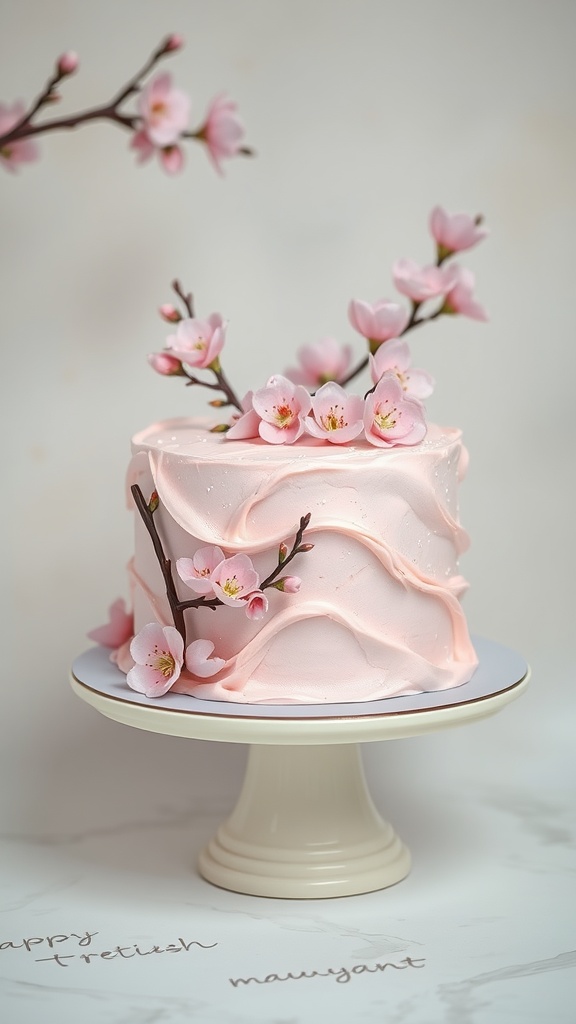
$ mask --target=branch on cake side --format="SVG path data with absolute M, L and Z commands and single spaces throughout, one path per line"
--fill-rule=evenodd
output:
M 145 499 L 139 486 L 135 483 L 131 488 L 132 495 L 145 526 L 151 538 L 164 580 L 166 589 L 166 594 L 172 613 L 175 627 L 182 637 L 185 646 L 186 642 L 186 632 L 183 612 L 178 606 L 179 602 L 172 574 L 170 559 L 166 558 L 160 538 L 153 518 L 159 502 L 157 492 L 153 492 L 148 504 Z

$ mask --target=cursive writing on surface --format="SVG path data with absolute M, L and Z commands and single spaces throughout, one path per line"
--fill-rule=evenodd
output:
M 60 949 L 45 957 L 35 957 L 35 962 L 51 962 L 62 968 L 70 967 L 68 961 L 75 960 L 90 965 L 92 961 L 117 959 L 130 959 L 137 956 L 148 956 L 154 954 L 189 952 L 194 946 L 203 949 L 211 949 L 216 947 L 219 943 L 204 944 L 197 940 L 186 941 L 179 936 L 175 943 L 169 943 L 162 946 L 155 944 L 151 948 L 143 949 L 138 944 L 126 945 L 117 945 L 103 951 L 79 952 L 65 952 Z M 30 953 L 34 947 L 45 943 L 49 950 L 54 950 L 56 946 L 76 938 L 78 947 L 90 947 L 93 938 L 100 933 L 87 931 L 83 933 L 58 934 L 42 937 L 36 936 L 19 940 L 6 940 L 0 944 L 0 950 L 15 949 L 23 949 Z
M 263 978 L 250 977 L 246 978 L 228 978 L 234 988 L 252 983 L 260 985 L 291 980 L 296 981 L 317 977 L 333 977 L 340 984 L 348 983 L 355 976 L 366 973 L 378 973 L 390 968 L 394 970 L 404 970 L 408 968 L 423 969 L 425 962 L 424 958 L 415 959 L 408 956 L 398 963 L 387 962 L 382 964 L 378 963 L 371 965 L 360 964 L 350 968 L 342 967 L 338 969 L 330 968 L 326 971 L 302 971 L 298 973 L 270 974 Z

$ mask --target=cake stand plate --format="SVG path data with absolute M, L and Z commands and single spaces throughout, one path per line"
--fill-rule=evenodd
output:
M 359 743 L 408 737 L 481 719 L 497 712 L 521 694 L 528 684 L 529 670 L 522 657 L 487 639 L 473 638 L 480 664 L 470 682 L 450 690 L 416 694 L 372 702 L 335 705 L 253 705 L 208 701 L 168 693 L 160 703 L 128 689 L 124 675 L 109 661 L 107 650 L 92 647 L 72 664 L 71 686 L 80 697 L 112 720 L 146 730 L 183 737 L 251 744 L 244 785 L 234 811 L 200 855 L 199 871 L 206 880 L 223 888 L 256 896 L 317 899 L 363 893 L 385 888 L 403 879 L 410 870 L 410 854 L 391 826 L 380 817 L 368 792 L 360 758 Z

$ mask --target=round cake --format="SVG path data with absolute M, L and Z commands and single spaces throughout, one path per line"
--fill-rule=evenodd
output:
M 136 510 L 133 494 L 139 493 L 146 507 L 136 514 L 135 554 L 129 565 L 136 635 L 150 623 L 174 627 L 174 603 L 193 605 L 182 610 L 186 642 L 208 641 L 219 669 L 205 678 L 184 667 L 171 689 L 206 699 L 268 704 L 357 702 L 457 686 L 469 680 L 477 664 L 460 601 L 467 585 L 458 568 L 458 559 L 469 543 L 458 517 L 458 487 L 468 463 L 459 430 L 429 425 L 425 440 L 411 446 L 375 447 L 361 437 L 346 445 L 331 445 L 306 435 L 290 445 L 270 445 L 258 438 L 235 440 L 211 432 L 204 421 L 178 419 L 154 424 L 135 436 L 128 476 L 129 505 Z M 198 600 L 175 567 L 215 549 L 226 560 L 245 555 L 261 580 L 267 580 L 292 547 L 290 572 L 297 573 L 298 588 L 275 576 L 257 616 L 246 614 L 246 602 Z

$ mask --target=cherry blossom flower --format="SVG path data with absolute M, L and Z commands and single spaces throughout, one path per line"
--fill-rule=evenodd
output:
M 253 620 L 261 619 L 266 613 L 268 609 L 268 598 L 260 589 L 250 594 L 246 603 L 246 613 L 247 617 Z
M 446 296 L 442 312 L 460 314 L 479 321 L 488 321 L 488 316 L 485 310 L 476 300 L 473 295 L 475 283 L 474 274 L 467 268 L 462 267 L 454 263 L 452 267 L 452 287 Z
M 205 369 L 216 363 L 225 341 L 225 334 L 226 326 L 220 314 L 214 313 L 205 320 L 194 318 L 186 318 L 179 321 L 175 335 L 168 336 L 167 347 L 175 357 L 185 363 L 198 368 Z
M 153 146 L 161 148 L 173 146 L 187 126 L 190 108 L 190 100 L 187 94 L 172 86 L 172 76 L 168 73 L 163 73 L 153 78 L 142 90 L 138 98 L 138 112 L 142 120 L 142 129 Z
M 299 592 L 301 585 L 301 578 L 294 576 L 286 576 L 276 580 L 273 584 L 273 586 L 280 591 L 292 594 Z
M 249 390 L 241 401 L 242 413 L 234 415 L 231 426 L 226 433 L 226 438 L 233 440 L 258 438 L 259 434 L 259 425 L 261 421 L 261 417 L 255 411 L 252 404 L 253 392 Z
M 181 579 L 190 589 L 199 594 L 206 594 L 213 593 L 214 589 L 210 578 L 215 569 L 225 560 L 225 556 L 221 548 L 214 546 L 206 546 L 197 550 L 192 559 L 183 557 L 176 560 L 176 569 Z
M 185 659 L 186 668 L 192 675 L 202 678 L 207 678 L 212 676 L 218 672 L 225 664 L 225 660 L 217 657 L 211 657 L 214 647 L 214 643 L 205 639 L 199 639 L 194 641 L 186 648 Z
M 237 113 L 237 104 L 224 94 L 215 98 L 210 105 L 204 123 L 197 133 L 197 137 L 203 140 L 206 144 L 209 155 L 217 171 L 222 174 L 221 160 L 235 156 L 240 152 L 245 132 L 244 126 Z
M 39 156 L 39 150 L 35 142 L 27 139 L 20 139 L 4 143 L 0 149 L 0 161 L 9 171 L 16 173 L 19 164 L 35 161 Z M 24 103 L 17 102 L 10 106 L 0 105 L 0 136 L 7 134 L 21 121 L 25 113 Z
M 405 393 L 421 400 L 427 398 L 432 394 L 435 383 L 433 377 L 424 370 L 410 367 L 410 351 L 408 343 L 399 339 L 393 339 L 378 348 L 377 352 L 369 357 L 371 378 L 375 385 L 387 371 L 394 371 Z
M 220 562 L 210 575 L 210 579 L 215 595 L 225 604 L 231 607 L 244 607 L 248 601 L 249 597 L 259 588 L 259 577 L 249 556 L 242 554 L 237 554 Z
M 182 375 L 183 372 L 181 360 L 167 352 L 153 353 L 148 355 L 148 361 L 155 371 L 161 375 Z
M 287 369 L 284 375 L 294 383 L 316 388 L 330 381 L 338 381 L 346 376 L 351 363 L 352 351 L 351 346 L 342 346 L 334 338 L 326 337 L 313 344 L 302 346 L 297 353 L 300 363 L 300 367 Z
M 450 287 L 451 283 L 450 273 L 440 267 L 432 265 L 422 267 L 414 261 L 409 259 L 400 259 L 393 266 L 393 278 L 396 288 L 415 302 L 420 303 L 437 296 L 446 294 Z
M 349 305 L 348 313 L 351 326 L 368 340 L 372 353 L 382 343 L 401 334 L 408 323 L 409 316 L 407 311 L 398 304 L 384 300 L 379 300 L 373 304 L 358 300 L 352 300 Z
M 132 638 L 134 631 L 134 620 L 132 612 L 127 612 L 125 602 L 122 598 L 118 598 L 109 608 L 109 622 L 94 629 L 87 634 L 90 639 L 103 646 L 113 649 L 118 649 L 127 641 Z
M 179 677 L 182 670 L 184 646 L 181 634 L 172 626 L 162 627 L 157 621 L 144 626 L 131 642 L 130 651 L 135 663 L 127 675 L 127 683 L 133 689 L 150 697 L 160 697 L 170 689 Z
M 338 444 L 346 443 L 359 435 L 363 429 L 363 421 L 364 403 L 362 397 L 355 395 L 348 395 L 341 386 L 333 382 L 328 382 L 321 387 L 311 401 L 313 418 L 309 417 L 306 421 L 306 429 L 313 436 Z
M 452 253 L 466 250 L 474 246 L 488 235 L 488 231 L 480 226 L 478 219 L 472 217 L 464 213 L 448 214 L 441 206 L 436 206 L 432 211 L 430 217 L 430 231 L 437 244 L 439 257 L 443 259 Z
M 408 397 L 403 390 L 395 372 L 387 371 L 381 378 L 374 391 L 368 394 L 365 403 L 364 421 L 366 438 L 371 443 L 377 446 L 386 447 L 397 445 L 413 445 L 422 441 L 426 434 L 426 426 L 423 406 L 417 399 Z
M 182 168 L 184 164 L 184 155 L 182 149 L 175 144 L 163 147 L 156 147 L 149 138 L 145 130 L 142 129 L 134 133 L 131 140 L 130 146 L 137 151 L 139 163 L 144 163 L 157 153 L 161 163 L 165 171 L 170 174 L 178 173 Z
M 268 381 L 266 387 L 255 392 L 252 399 L 253 408 L 261 419 L 258 427 L 259 435 L 266 441 L 273 444 L 292 443 L 300 437 L 304 430 L 304 420 L 311 407 L 311 397 L 303 386 L 294 384 L 282 375 L 274 375 Z

